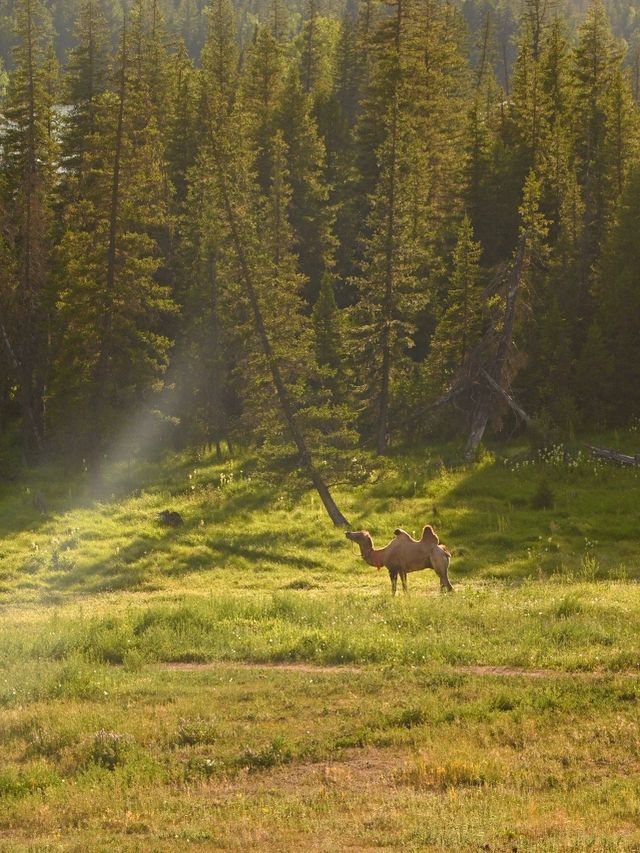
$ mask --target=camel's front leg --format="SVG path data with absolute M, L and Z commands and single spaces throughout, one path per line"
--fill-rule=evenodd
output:
M 400 571 L 400 576 L 404 593 L 406 594 L 408 593 L 407 578 L 407 572 L 405 571 Z
M 389 573 L 391 584 L 392 596 L 396 596 L 397 586 L 397 582 L 398 572 L 395 570 L 389 569 Z

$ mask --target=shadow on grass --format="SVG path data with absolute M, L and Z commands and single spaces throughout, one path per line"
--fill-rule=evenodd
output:
M 99 487 L 92 484 L 87 473 L 80 470 L 71 471 L 60 465 L 45 465 L 24 471 L 23 475 L 11 483 L 0 484 L 0 539 L 25 530 L 37 532 L 55 519 L 77 509 L 89 510 L 102 504 L 134 497 L 143 491 L 152 496 L 163 491 L 175 496 L 184 496 L 190 493 L 190 473 L 198 467 L 214 476 L 216 467 L 223 465 L 228 475 L 241 470 L 243 461 L 226 459 L 221 464 L 210 454 L 204 458 L 197 451 L 180 454 L 168 452 L 157 461 L 141 461 L 134 464 L 120 463 L 114 465 Z
M 90 565 L 79 566 L 74 563 L 73 556 L 60 557 L 59 568 L 52 564 L 44 582 L 49 591 L 91 594 L 105 591 L 154 588 L 162 578 L 180 578 L 199 572 L 219 571 L 225 572 L 238 570 L 238 561 L 246 561 L 258 567 L 267 564 L 308 570 L 323 567 L 323 562 L 308 556 L 291 552 L 291 535 L 284 531 L 267 536 L 263 533 L 244 533 L 241 541 L 231 540 L 221 536 L 205 539 L 189 548 L 188 538 L 189 527 L 168 531 L 161 539 L 148 535 L 139 535 L 115 554 L 97 560 Z M 190 530 L 197 529 L 193 524 Z

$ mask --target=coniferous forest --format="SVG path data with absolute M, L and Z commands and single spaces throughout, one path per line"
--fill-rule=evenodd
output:
M 4 69 L 0 79 L 0 425 L 3 451 L 31 462 L 54 459 L 95 470 L 116 448 L 132 454 L 147 441 L 166 448 L 206 443 L 223 450 L 251 441 L 269 458 L 307 471 L 336 522 L 341 520 L 326 487 L 362 444 L 383 455 L 394 445 L 460 437 L 470 457 L 483 438 L 530 429 L 546 436 L 632 425 L 640 415 L 640 42 L 636 8 L 606 7 L 598 0 L 583 10 L 530 0 L 516 7 L 409 0 L 285 5 L 282 0 L 234 7 L 229 0 L 171 5 L 135 0 L 126 8 L 92 0 L 70 5 L 18 0 L 2 7 Z

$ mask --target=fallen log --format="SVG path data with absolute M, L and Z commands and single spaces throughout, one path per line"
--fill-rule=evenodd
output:
M 625 466 L 635 467 L 640 466 L 640 454 L 633 455 L 625 454 L 614 449 L 589 445 L 587 443 L 586 447 L 590 450 L 592 454 L 599 458 Z

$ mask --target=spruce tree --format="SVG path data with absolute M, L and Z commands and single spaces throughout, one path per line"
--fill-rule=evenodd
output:
M 66 66 L 65 81 L 65 100 L 71 106 L 64 123 L 63 132 L 62 154 L 65 171 L 70 179 L 81 173 L 84 156 L 96 130 L 96 114 L 98 97 L 106 90 L 108 84 L 109 38 L 108 25 L 98 0 L 84 0 L 80 7 L 74 35 L 77 43 L 70 52 Z
M 45 394 L 49 363 L 49 318 L 54 299 L 50 274 L 50 264 L 53 196 L 56 182 L 56 140 L 53 130 L 50 41 L 51 37 L 50 16 L 40 0 L 20 0 L 16 5 L 16 33 L 18 42 L 14 51 L 15 69 L 10 75 L 0 144 L 3 154 L 0 164 L 2 192 L 6 214 L 5 231 L 9 236 L 8 250 L 13 274 L 6 283 L 5 303 L 10 317 L 8 333 L 12 334 L 11 346 L 19 372 L 18 383 L 23 425 L 23 446 L 26 457 L 33 457 L 42 447 L 45 430 Z
M 441 389 L 447 387 L 447 383 L 464 365 L 473 347 L 478 341 L 482 326 L 482 289 L 480 283 L 480 266 L 481 246 L 475 239 L 469 218 L 465 216 L 457 229 L 456 245 L 453 252 L 451 273 L 446 294 L 446 306 L 439 321 L 431 343 L 428 368 L 438 379 Z
M 283 48 L 267 27 L 260 27 L 257 32 L 255 39 L 248 54 L 242 85 L 243 103 L 248 122 L 247 128 L 254 155 L 254 167 L 256 171 L 258 182 L 263 194 L 268 195 L 272 176 L 274 139 L 278 132 L 279 122 L 278 112 L 284 85 L 285 61 Z
M 311 306 L 317 297 L 323 274 L 332 268 L 333 263 L 332 212 L 328 205 L 328 189 L 324 180 L 325 150 L 312 113 L 312 99 L 304 91 L 296 69 L 292 67 L 282 90 L 278 109 L 277 126 L 286 142 L 290 185 L 292 191 L 288 214 L 295 236 L 300 268 L 307 280 L 304 296 Z
M 594 0 L 579 31 L 579 39 L 575 52 L 574 64 L 575 86 L 575 114 L 573 124 L 579 179 L 585 202 L 585 225 L 584 229 L 582 291 L 586 299 L 592 266 L 597 259 L 600 246 L 604 237 L 613 199 L 611 162 L 608 156 L 608 125 L 607 118 L 609 93 L 616 80 L 621 58 L 621 53 L 613 38 L 602 0 Z
M 336 400 L 343 399 L 345 395 L 346 369 L 345 318 L 336 301 L 332 279 L 329 273 L 325 273 L 321 283 L 319 294 L 313 309 L 312 315 L 315 349 L 315 360 L 319 368 L 325 372 L 326 376 L 325 382 Z
M 293 443 L 299 468 L 310 478 L 331 518 L 337 524 L 347 523 L 332 498 L 314 455 L 317 443 L 322 444 L 331 414 L 325 407 L 313 405 L 308 378 L 311 371 L 309 321 L 303 315 L 298 291 L 300 276 L 290 245 L 294 232 L 286 217 L 287 198 L 295 192 L 289 188 L 284 143 L 279 134 L 275 137 L 270 192 L 266 205 L 257 202 L 263 195 L 258 188 L 251 169 L 252 153 L 248 140 L 247 119 L 242 108 L 242 100 L 227 96 L 237 84 L 224 70 L 231 66 L 222 59 L 232 54 L 232 38 L 221 39 L 226 31 L 219 29 L 209 37 L 219 45 L 218 61 L 204 66 L 202 101 L 208 117 L 199 168 L 200 178 L 208 184 L 207 221 L 211 229 L 215 228 L 222 274 L 225 285 L 225 300 L 243 336 L 242 364 L 245 384 L 252 397 L 244 402 L 249 409 L 259 404 L 264 440 L 277 443 L 280 438 Z M 212 112 L 213 104 L 224 107 Z
M 640 232 L 640 168 L 636 164 L 628 180 L 617 210 L 615 221 L 604 247 L 601 260 L 597 269 L 595 283 L 596 319 L 601 335 L 602 348 L 607 352 L 603 365 L 602 400 L 609 418 L 619 425 L 624 425 L 640 412 L 640 243 L 638 239 Z M 593 367 L 596 332 L 593 331 L 588 341 L 590 362 L 580 367 L 585 376 Z
M 117 91 L 104 93 L 97 98 L 96 131 L 85 157 L 82 191 L 66 211 L 66 230 L 59 250 L 64 273 L 59 300 L 59 321 L 65 336 L 58 355 L 56 377 L 56 398 L 59 428 L 64 434 L 67 424 L 74 428 L 73 450 L 89 455 L 97 466 L 122 420 L 141 407 L 150 407 L 154 390 L 158 389 L 167 366 L 171 342 L 165 334 L 164 318 L 175 310 L 167 287 L 158 282 L 156 275 L 161 262 L 157 240 L 153 237 L 164 228 L 167 215 L 161 148 L 148 89 L 140 85 L 138 54 L 129 40 L 125 19 L 117 65 Z
M 356 356 L 367 375 L 364 428 L 374 435 L 378 453 L 386 453 L 395 380 L 405 372 L 418 309 L 425 312 L 441 270 L 441 258 L 456 210 L 451 198 L 460 198 L 462 173 L 459 150 L 463 145 L 463 109 L 466 81 L 456 37 L 457 22 L 454 13 L 428 0 L 401 0 L 393 5 L 393 13 L 380 20 L 373 38 L 367 96 L 358 126 L 360 189 L 367 192 L 362 231 L 363 260 L 357 282 L 361 305 L 355 310 L 359 330 Z

